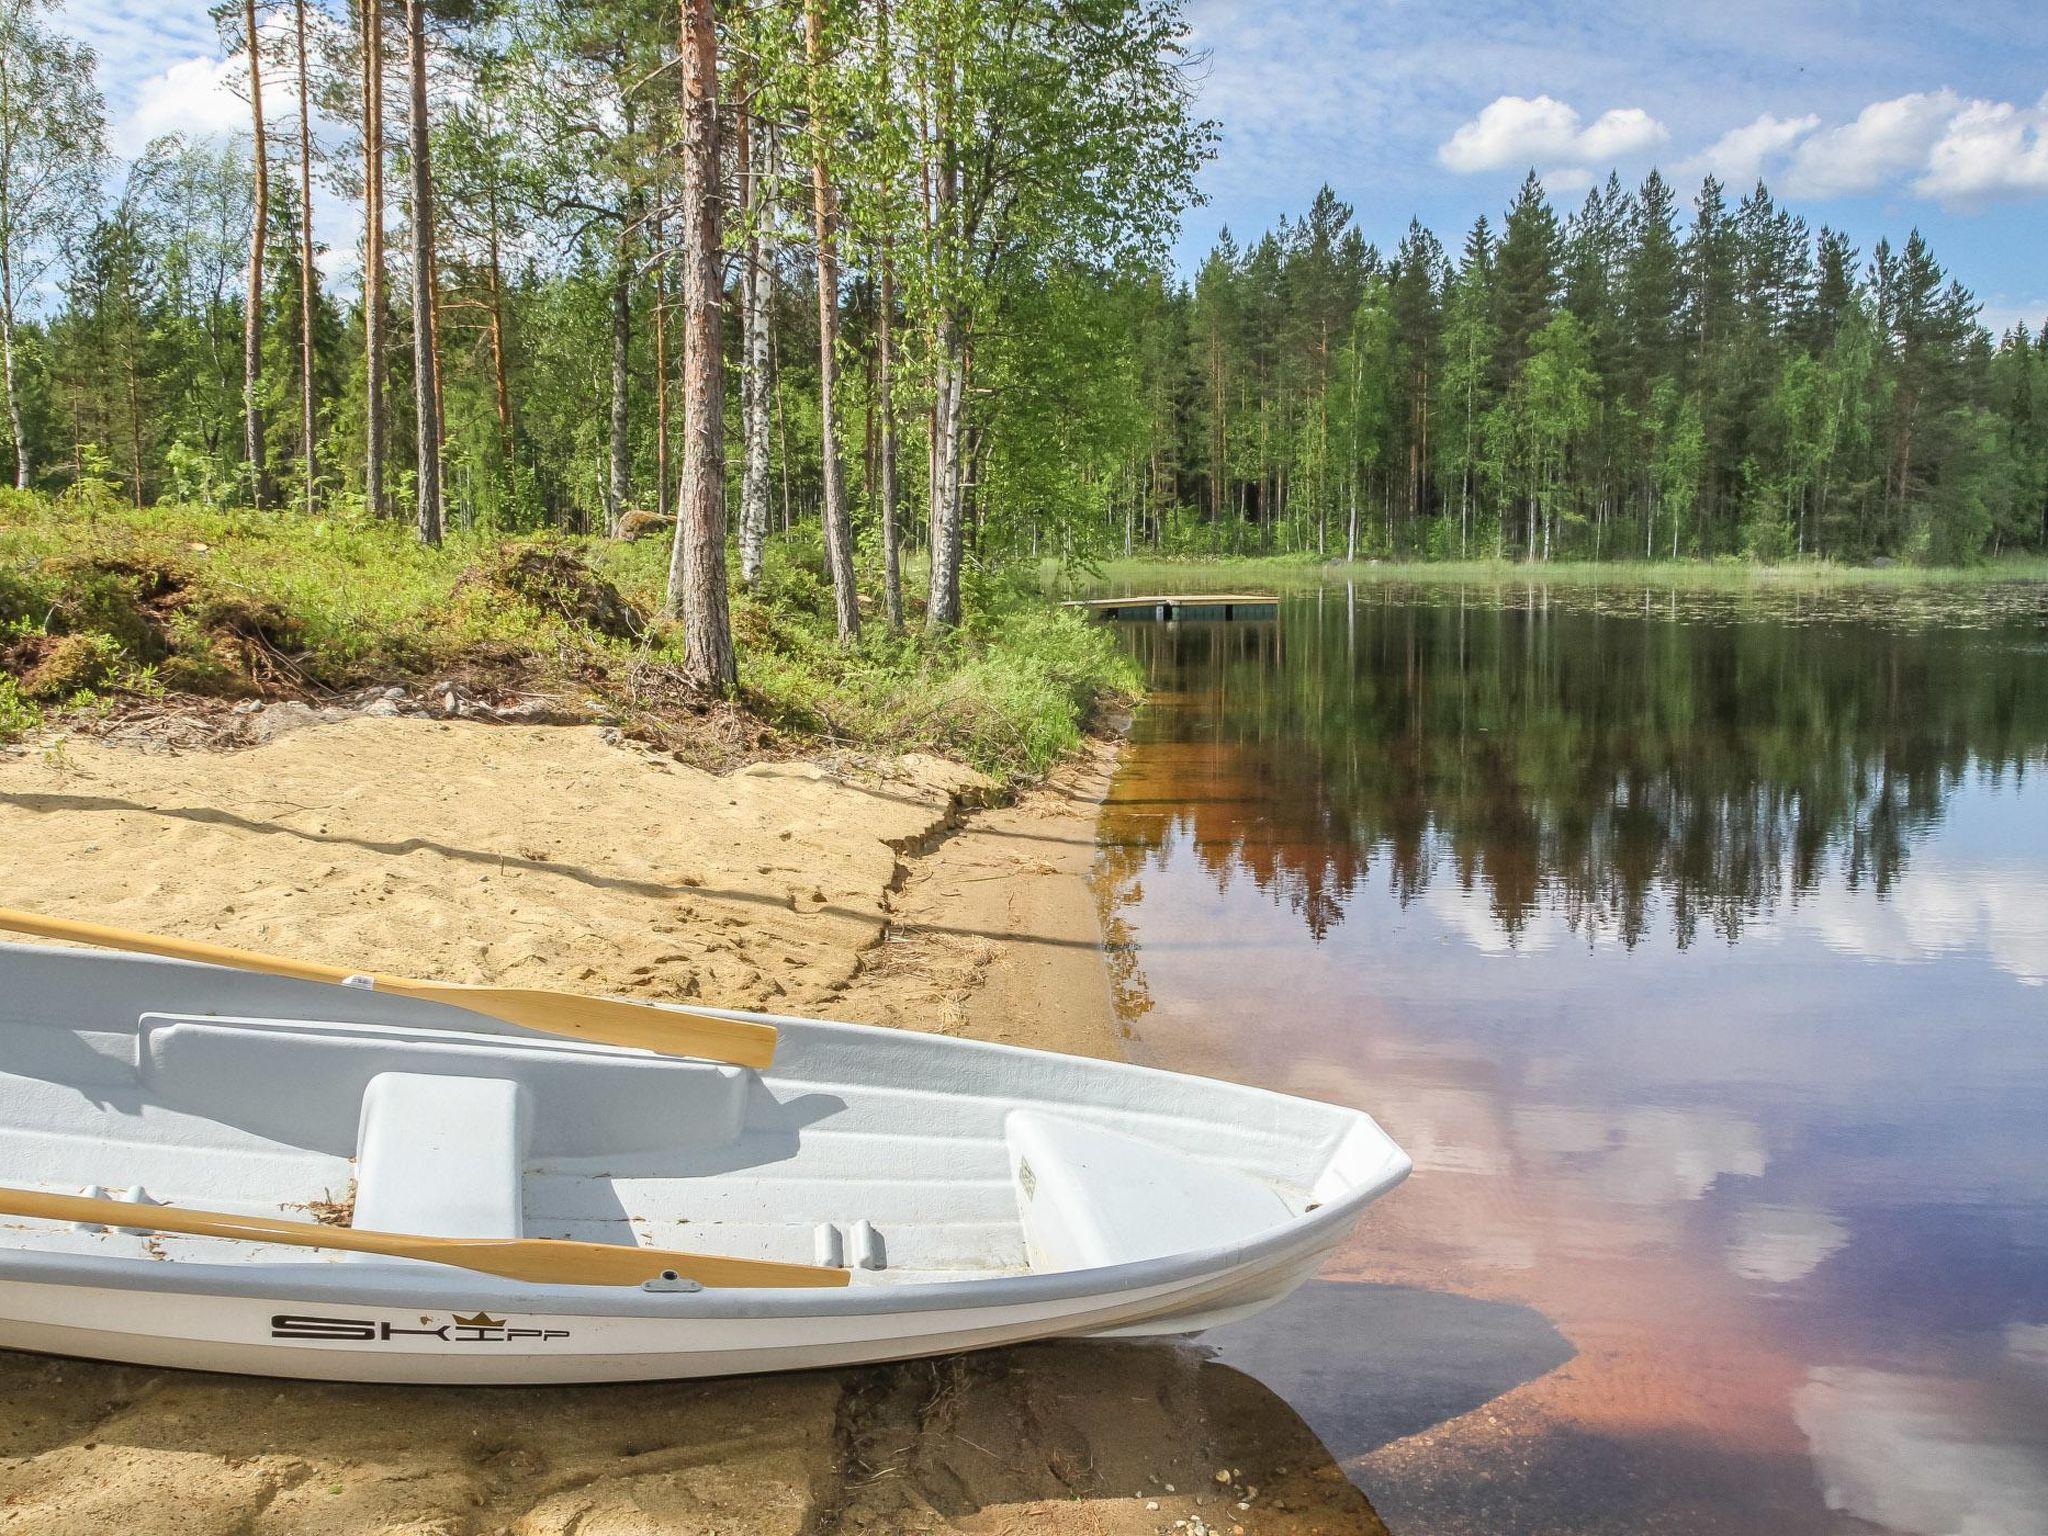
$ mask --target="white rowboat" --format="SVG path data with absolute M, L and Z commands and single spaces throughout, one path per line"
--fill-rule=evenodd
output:
M 152 958 L 0 943 L 0 1346 L 148 1364 L 304 1378 L 427 1383 L 584 1382 L 706 1376 L 909 1358 L 1041 1338 L 1187 1334 L 1264 1309 L 1299 1285 L 1411 1163 L 1362 1112 L 1180 1074 L 901 1031 L 718 1010 L 685 1010 L 701 1037 L 719 1019 L 780 1032 L 766 1069 L 544 1034 L 420 996 Z M 521 1274 L 608 1275 L 603 1284 L 485 1272 L 491 1263 Z M 596 1270 L 573 1244 L 603 1245 Z

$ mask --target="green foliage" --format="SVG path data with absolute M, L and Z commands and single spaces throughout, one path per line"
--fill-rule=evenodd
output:
M 634 718 L 644 677 L 682 661 L 680 632 L 655 620 L 665 579 L 666 540 L 625 543 L 574 537 L 505 542 L 483 532 L 457 532 L 437 551 L 386 521 L 224 513 L 189 507 L 116 508 L 92 523 L 51 497 L 0 493 L 0 736 L 29 730 L 47 707 L 172 688 L 215 694 L 330 690 L 451 675 L 594 695 Z M 1039 773 L 1071 746 L 1099 705 L 1134 688 L 1131 668 L 1108 633 L 1054 608 L 1019 582 L 991 576 L 977 584 L 967 627 L 941 638 L 891 637 L 872 624 L 858 649 L 838 647 L 814 523 L 774 542 L 762 584 L 735 599 L 743 701 L 764 723 L 788 734 L 884 751 L 920 748 L 958 755 L 1003 778 Z
M 43 720 L 43 713 L 35 703 L 23 695 L 13 677 L 0 672 L 0 743 L 5 743 L 19 738 L 40 726 Z
M 1149 518 L 1154 550 L 1327 552 L 1326 524 L 1333 499 L 1360 506 L 1356 552 L 1394 558 L 1515 552 L 1526 558 L 1705 557 L 1963 560 L 2048 547 L 2048 396 L 2048 348 L 2023 326 L 1994 341 L 1977 325 L 1975 300 L 1947 277 L 1921 236 L 1875 247 L 1866 264 L 1836 231 L 1813 231 L 1760 186 L 1732 205 L 1712 180 L 1701 188 L 1685 230 L 1673 190 L 1654 173 L 1633 194 L 1611 179 L 1561 222 L 1533 177 L 1517 193 L 1499 234 L 1482 218 L 1454 262 L 1416 225 L 1391 254 L 1363 246 L 1326 188 L 1307 214 L 1246 246 L 1224 233 L 1188 292 L 1163 299 L 1152 329 L 1182 329 L 1184 346 L 1141 391 L 1166 417 L 1146 433 L 1146 481 L 1169 486 L 1178 505 Z M 1112 503 L 1109 527 L 1130 514 Z

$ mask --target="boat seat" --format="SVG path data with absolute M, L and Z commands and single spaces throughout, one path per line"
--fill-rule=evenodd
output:
M 1293 1212 L 1273 1187 L 1226 1166 L 1198 1159 L 1156 1142 L 1108 1130 L 1090 1122 L 1021 1109 L 1006 1117 L 1006 1135 L 1028 1252 L 1034 1271 L 1062 1271 L 1138 1261 L 1243 1242 L 1287 1221 Z
M 362 1095 L 353 1226 L 361 1229 L 466 1238 L 517 1238 L 522 1236 L 522 1173 L 531 1132 L 530 1093 L 516 1080 L 384 1071 L 373 1078 Z
M 726 1145 L 740 1134 L 755 1074 L 744 1067 L 628 1051 L 566 1040 L 357 1024 L 148 1013 L 138 1027 L 138 1071 L 144 1085 L 166 1106 L 292 1145 L 346 1157 L 357 1143 L 360 1109 L 372 1080 L 385 1073 L 516 1080 L 530 1089 L 531 1153 L 536 1160 L 603 1158 Z

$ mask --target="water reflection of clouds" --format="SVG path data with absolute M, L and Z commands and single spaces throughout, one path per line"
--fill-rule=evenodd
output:
M 1732 1219 L 1728 1253 L 1729 1266 L 1741 1278 L 1771 1286 L 1786 1286 L 1803 1279 L 1849 1242 L 1849 1229 L 1841 1220 L 1823 1210 L 1785 1205 L 1754 1205 L 1740 1208 Z
M 1649 1106 L 1611 1109 L 1535 1103 L 1512 1111 L 1517 1150 L 1548 1165 L 1546 1175 L 1570 1174 L 1579 1191 L 1628 1206 L 1659 1208 L 1698 1199 L 1725 1174 L 1761 1178 L 1769 1161 L 1760 1130 L 1743 1116 L 1715 1109 L 1678 1109 Z
M 2048 1536 L 2048 1471 L 2035 1448 L 2017 1438 L 2023 1426 L 1999 1422 L 2004 1402 L 1970 1382 L 1901 1372 L 1833 1367 L 1814 1370 L 1795 1396 L 1794 1416 L 1809 1440 L 1829 1508 L 1910 1536 Z
M 1745 936 L 1751 942 L 1811 938 L 1835 953 L 1866 960 L 1909 964 L 1977 954 L 2027 986 L 2048 986 L 2048 864 L 1957 857 L 1946 852 L 1938 833 L 1907 874 L 1887 891 L 1835 878 L 1821 882 L 1775 912 L 1754 918 Z M 1485 892 L 1441 881 L 1428 887 L 1418 904 L 1448 940 L 1485 956 L 1540 955 L 1573 940 L 1580 948 L 1599 944 L 1598 929 L 1588 928 L 1584 912 L 1569 913 L 1548 902 L 1511 929 L 1502 923 Z
M 1807 894 L 1779 919 L 1785 930 L 1809 933 L 1833 950 L 1861 958 L 1903 962 L 1977 953 L 2028 986 L 2048 986 L 2048 869 L 2008 863 L 1963 863 L 1929 850 L 1890 895 L 1829 883 Z

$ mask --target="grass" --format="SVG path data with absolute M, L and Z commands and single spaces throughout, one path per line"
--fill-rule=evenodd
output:
M 1932 567 L 1902 564 L 1876 566 L 1809 560 L 1767 564 L 1738 559 L 1661 561 L 1559 561 L 1536 563 L 1503 560 L 1394 562 L 1319 560 L 1311 554 L 1234 557 L 1137 557 L 1104 562 L 1080 585 L 1185 586 L 1196 592 L 1260 582 L 1292 586 L 1337 581 L 1384 582 L 1608 584 L 1713 588 L 1865 586 L 1968 586 L 2015 580 L 2048 581 L 2048 557 L 2005 557 L 1966 567 Z M 1040 572 L 1049 586 L 1065 586 L 1050 561 Z
M 657 618 L 666 570 L 667 541 L 515 540 L 464 532 L 432 551 L 392 523 L 281 514 L 217 513 L 179 506 L 84 509 L 35 495 L 0 492 L 0 741 L 76 710 L 168 695 L 313 697 L 378 684 L 462 677 L 478 685 L 567 690 L 591 697 L 641 735 L 684 745 L 708 717 L 732 715 L 680 686 L 681 634 Z M 857 647 L 839 647 L 815 548 L 799 539 L 777 543 L 759 591 L 734 594 L 744 734 L 756 745 L 838 744 L 883 751 L 926 749 L 961 758 L 1005 780 L 1038 774 L 1076 744 L 1098 707 L 1137 688 L 1135 672 L 1108 635 L 1053 607 L 1025 581 L 986 580 L 971 594 L 968 625 L 949 637 L 889 636 L 872 620 Z

